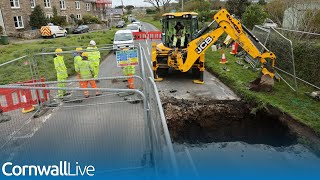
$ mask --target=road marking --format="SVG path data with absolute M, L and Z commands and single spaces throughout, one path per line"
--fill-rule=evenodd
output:
M 148 53 L 150 56 L 150 51 L 148 46 L 147 49 Z
M 17 130 L 19 131 L 15 131 L 9 136 L 13 139 L 11 140 L 22 139 L 34 137 L 32 136 L 40 129 L 41 125 L 38 126 L 32 129 L 32 132 L 29 134 L 24 135 L 20 136 L 14 136 L 22 129 Z M 47 115 L 41 119 L 42 123 L 44 123 L 50 118 L 52 114 L 48 114 L 50 115 Z
M 146 38 L 146 43 L 148 46 L 148 42 Z

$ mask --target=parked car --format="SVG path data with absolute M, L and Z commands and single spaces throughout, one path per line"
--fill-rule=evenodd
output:
M 114 53 L 116 53 L 116 51 L 119 51 L 123 49 L 134 49 L 134 38 L 132 33 L 131 30 L 119 30 L 115 33 L 114 37 L 113 46 Z
M 133 24 L 137 24 L 139 26 L 139 30 L 141 33 L 142 29 L 142 25 L 141 22 L 136 21 L 136 22 L 131 23 Z
M 138 25 L 136 24 L 129 24 L 126 29 L 129 30 L 131 30 L 133 32 L 139 32 L 140 30 Z
M 125 27 L 125 21 L 119 21 L 116 26 L 116 28 L 121 28 Z
M 263 26 L 269 28 L 271 27 L 276 28 L 279 26 L 270 19 L 268 17 L 264 22 Z
M 74 35 L 75 34 L 78 34 L 79 32 L 79 34 L 87 32 L 89 32 L 89 27 L 86 25 L 81 25 L 79 26 L 73 30 Z
M 63 29 L 62 27 L 53 25 L 49 24 L 51 25 L 43 26 L 41 27 L 40 32 L 42 37 L 51 37 L 55 38 L 59 36 L 67 36 L 67 30 Z

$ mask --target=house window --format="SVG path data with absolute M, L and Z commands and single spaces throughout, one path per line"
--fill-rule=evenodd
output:
M 81 18 L 81 14 L 77 14 L 76 17 L 79 21 Z
M 45 8 L 50 8 L 51 7 L 51 3 L 50 0 L 44 0 L 44 4 Z
M 76 9 L 80 9 L 80 2 L 79 1 L 75 1 L 75 3 Z
M 90 11 L 90 3 L 86 3 L 86 10 L 89 11 Z
M 24 26 L 22 16 L 14 16 L 13 18 L 14 20 L 15 28 L 18 29 L 24 28 Z
M 20 5 L 19 0 L 10 0 L 11 8 L 20 8 Z
M 46 16 L 49 20 L 54 16 L 52 14 L 46 14 Z
M 36 4 L 35 0 L 30 0 L 31 8 L 33 8 L 37 5 Z
M 66 8 L 65 0 L 60 0 L 60 9 L 65 10 Z

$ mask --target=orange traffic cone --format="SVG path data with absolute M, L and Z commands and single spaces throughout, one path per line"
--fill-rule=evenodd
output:
M 222 58 L 220 64 L 224 64 L 228 62 L 227 61 L 226 59 L 224 50 L 222 50 Z
M 232 46 L 232 52 L 229 53 L 235 55 L 237 54 L 238 44 L 239 43 L 235 42 L 234 43 Z

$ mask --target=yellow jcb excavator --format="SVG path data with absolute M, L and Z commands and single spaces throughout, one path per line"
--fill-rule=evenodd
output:
M 276 57 L 274 53 L 270 52 L 252 33 L 235 18 L 229 14 L 227 10 L 221 9 L 214 17 L 213 21 L 198 32 L 198 24 L 197 13 L 191 12 L 167 13 L 162 15 L 162 43 L 158 44 L 154 43 L 152 45 L 152 63 L 154 74 L 154 78 L 157 82 L 163 80 L 162 75 L 166 74 L 170 68 L 176 70 L 183 72 L 191 71 L 198 78 L 192 82 L 199 84 L 203 84 L 204 82 L 203 78 L 205 57 L 205 51 L 208 49 L 225 33 L 227 34 L 235 41 L 253 58 L 258 58 L 262 65 L 260 77 L 253 81 L 251 88 L 257 90 L 271 91 L 274 84 L 274 79 L 275 73 L 274 66 Z M 265 51 L 261 54 L 260 52 L 250 39 L 249 36 L 255 41 L 264 47 Z

